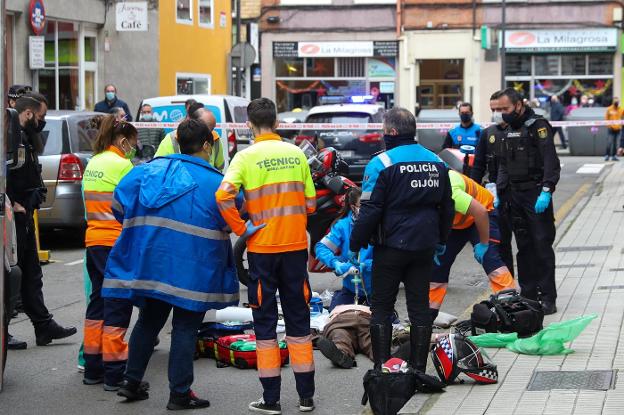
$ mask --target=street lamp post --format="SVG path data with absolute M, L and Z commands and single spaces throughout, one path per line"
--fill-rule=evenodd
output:
M 501 34 L 501 46 L 500 50 L 501 58 L 501 89 L 505 89 L 506 85 L 505 81 L 506 51 L 505 31 L 506 29 L 506 0 L 502 0 L 501 11 L 502 11 Z

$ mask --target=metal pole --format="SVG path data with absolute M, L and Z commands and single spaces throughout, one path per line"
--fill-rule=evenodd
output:
M 502 0 L 502 11 L 501 34 L 501 46 L 500 50 L 501 58 L 501 89 L 505 89 L 506 85 L 505 78 L 506 54 L 506 50 L 505 46 L 506 44 L 505 40 L 506 20 L 506 0 Z
M 237 30 L 236 35 L 236 44 L 241 43 L 241 18 L 240 11 L 241 4 L 240 0 L 236 0 L 236 26 Z M 236 95 L 241 97 L 242 93 L 242 85 L 241 62 L 238 58 L 236 68 Z

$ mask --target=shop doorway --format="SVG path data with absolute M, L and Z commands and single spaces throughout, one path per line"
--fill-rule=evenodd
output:
M 438 109 L 449 109 L 456 108 L 458 102 L 463 101 L 464 91 L 463 81 L 464 73 L 464 63 L 463 59 L 447 59 L 445 60 L 424 60 L 420 61 L 420 81 L 417 90 L 417 99 L 421 108 Z

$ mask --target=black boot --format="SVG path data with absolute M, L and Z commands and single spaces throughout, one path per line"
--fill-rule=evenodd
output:
M 6 347 L 10 350 L 23 350 L 27 349 L 27 343 L 24 341 L 19 340 L 15 338 L 9 334 L 8 337 L 8 347 Z
M 43 346 L 47 345 L 52 342 L 52 340 L 62 339 L 73 335 L 77 333 L 77 329 L 74 327 L 65 327 L 67 328 L 61 326 L 53 320 L 49 320 L 51 321 L 44 327 L 40 328 L 35 328 L 36 340 L 37 346 Z
M 145 400 L 149 398 L 149 393 L 148 391 L 150 386 L 148 382 L 139 382 L 124 380 L 121 384 L 119 390 L 117 391 L 117 395 L 126 398 L 126 401 L 129 402 L 141 400 Z
M 347 369 L 352 368 L 354 363 L 354 359 L 339 349 L 334 342 L 329 339 L 325 337 L 321 337 L 317 342 L 317 346 L 321 353 L 332 362 L 335 366 Z
M 392 327 L 388 324 L 371 324 L 370 328 L 372 352 L 373 352 L 374 369 L 380 371 L 383 365 L 391 356 L 391 347 Z
M 410 330 L 410 365 L 415 369 L 424 373 L 426 372 L 427 361 L 430 349 L 430 340 L 432 332 L 432 326 L 412 326 Z

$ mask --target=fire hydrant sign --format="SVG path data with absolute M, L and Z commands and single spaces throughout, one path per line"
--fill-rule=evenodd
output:
M 29 36 L 29 65 L 31 70 L 37 69 L 41 69 L 45 68 L 45 36 Z
M 148 31 L 148 17 L 147 2 L 120 2 L 116 4 L 116 31 Z

